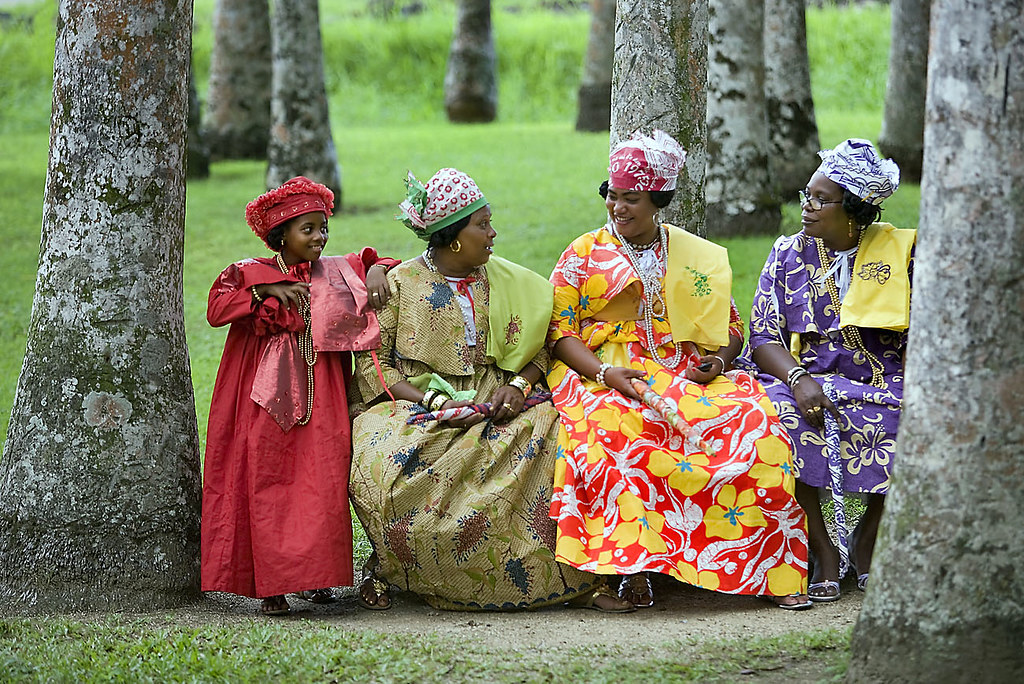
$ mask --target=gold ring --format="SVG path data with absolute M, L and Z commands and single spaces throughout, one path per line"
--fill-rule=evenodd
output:
M 376 297 L 380 297 L 380 294 L 377 292 L 373 292 L 373 296 Z
M 509 403 L 505 402 L 507 403 L 503 403 L 502 406 L 507 409 L 512 410 L 512 406 Z
M 810 414 L 811 413 L 817 413 L 822 411 L 822 409 L 820 406 L 816 406 L 809 409 Z

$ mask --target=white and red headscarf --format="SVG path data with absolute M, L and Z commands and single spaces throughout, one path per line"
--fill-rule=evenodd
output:
M 486 205 L 487 200 L 472 179 L 466 174 L 453 168 L 442 168 L 431 177 L 425 186 L 409 171 L 406 182 L 407 198 L 398 206 L 402 212 L 397 217 L 419 237 L 424 240 L 428 240 L 430 235 L 446 227 Z
M 686 152 L 678 142 L 662 130 L 656 129 L 651 136 L 645 136 L 638 131 L 628 140 L 618 143 L 611 152 L 609 170 L 609 186 L 623 190 L 642 191 L 666 191 L 675 189 L 678 175 L 685 162 Z

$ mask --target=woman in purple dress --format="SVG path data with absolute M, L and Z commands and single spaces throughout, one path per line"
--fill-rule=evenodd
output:
M 896 191 L 900 171 L 893 161 L 881 159 L 867 140 L 849 139 L 832 150 L 820 151 L 822 162 L 801 194 L 802 231 L 777 239 L 761 273 L 752 311 L 749 349 L 761 380 L 795 444 L 796 497 L 807 513 L 809 544 L 815 563 L 808 596 L 814 601 L 834 601 L 840 597 L 839 581 L 850 566 L 855 570 L 861 590 L 866 586 L 874 542 L 890 478 L 902 398 L 904 355 L 909 321 L 910 287 L 915 230 L 900 230 L 879 222 L 881 201 Z M 867 497 L 866 511 L 847 540 L 842 493 L 859 493 Z M 836 507 L 839 547 L 833 545 L 822 515 L 819 488 L 831 488 Z

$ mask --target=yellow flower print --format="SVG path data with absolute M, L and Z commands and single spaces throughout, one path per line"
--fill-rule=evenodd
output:
M 717 399 L 713 394 L 706 392 L 706 388 L 698 383 L 687 382 L 682 396 L 677 401 L 680 415 L 685 415 L 689 422 L 717 417 L 722 411 L 722 406 L 716 403 Z
M 675 573 L 681 580 L 689 584 L 714 591 L 718 589 L 720 582 L 719 576 L 714 571 L 699 571 L 693 566 L 683 561 L 679 561 L 676 566 Z
M 791 452 L 786 444 L 777 437 L 769 435 L 756 441 L 755 446 L 760 459 L 749 471 L 750 476 L 756 481 L 758 487 L 769 489 L 776 487 L 784 483 L 787 477 L 791 477 L 793 472 Z
M 649 472 L 656 477 L 667 478 L 669 486 L 687 496 L 691 496 L 704 488 L 710 479 L 711 475 L 705 467 L 709 464 L 709 458 L 703 452 L 697 452 L 687 455 L 681 453 L 658 450 L 650 452 L 648 467 Z
M 560 560 L 574 564 L 582 564 L 588 561 L 589 558 L 584 551 L 584 544 L 577 538 L 559 534 L 556 543 L 556 557 Z
M 756 505 L 756 492 L 750 488 L 737 492 L 734 485 L 724 485 L 716 498 L 716 504 L 709 507 L 704 516 L 704 522 L 708 537 L 735 540 L 748 533 L 742 528 L 766 527 L 767 525 L 760 508 Z
M 795 593 L 805 593 L 807 589 L 807 578 L 792 565 L 779 565 L 767 571 L 768 589 L 770 594 L 774 596 L 784 596 Z
M 623 492 L 617 499 L 622 522 L 618 524 L 608 539 L 621 548 L 628 547 L 634 544 L 638 544 L 654 555 L 664 553 L 668 550 L 665 542 L 661 535 L 665 520 L 662 515 L 654 511 L 645 510 L 640 500 L 634 495 L 628 492 Z

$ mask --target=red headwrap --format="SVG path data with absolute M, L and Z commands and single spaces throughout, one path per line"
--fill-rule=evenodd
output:
M 331 216 L 334 203 L 334 194 L 330 189 L 303 176 L 298 176 L 287 181 L 279 187 L 263 194 L 247 204 L 245 213 L 247 223 L 258 236 L 265 241 L 268 234 L 275 227 L 296 216 L 318 211 L 324 212 L 327 217 Z
M 679 143 L 662 130 L 654 130 L 651 137 L 645 136 L 637 130 L 629 140 L 621 142 L 611 151 L 609 170 L 609 183 L 611 187 L 635 191 L 666 191 L 675 189 L 679 172 L 685 162 L 686 153 Z

